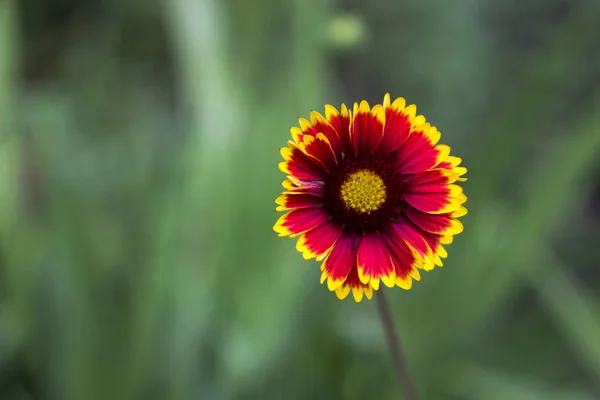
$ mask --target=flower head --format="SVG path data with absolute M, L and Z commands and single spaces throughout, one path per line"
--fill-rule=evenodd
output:
M 417 116 L 415 105 L 406 106 L 404 98 L 398 98 L 392 103 L 387 93 L 382 103 L 370 108 L 367 102 L 355 103 L 351 112 L 343 103 L 340 110 L 326 104 L 325 116 L 313 110 L 309 120 L 299 119 L 300 127 L 291 128 L 292 140 L 280 151 L 284 161 L 278 167 L 288 176 L 282 184 L 284 191 L 276 201 L 278 211 L 289 211 L 278 219 L 273 229 L 281 236 L 298 237 L 296 248 L 306 259 L 315 258 L 321 262 L 321 281 L 342 300 L 352 291 L 355 300 L 360 301 L 365 296 L 370 299 L 381 283 L 389 287 L 411 288 L 413 279 L 420 280 L 419 270 L 430 271 L 448 255 L 443 246 L 451 243 L 454 235 L 462 232 L 464 226 L 456 219 L 468 213 L 463 204 L 467 199 L 458 183 L 465 180 L 466 168 L 460 166 L 461 158 L 450 156 L 450 147 L 438 143 L 441 133 L 421 116 Z

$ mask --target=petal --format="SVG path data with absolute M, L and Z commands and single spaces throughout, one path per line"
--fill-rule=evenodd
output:
M 438 165 L 438 168 L 450 169 L 451 170 L 461 164 L 462 160 L 461 158 L 453 156 L 447 156 L 445 160 Z
M 441 236 L 440 241 L 441 244 L 445 244 L 447 245 L 452 243 L 454 237 L 452 236 Z
M 392 264 L 390 252 L 385 242 L 379 234 L 375 232 L 373 233 L 366 233 L 363 238 L 357 255 L 358 271 L 359 277 L 362 283 L 376 282 L 373 286 L 376 290 L 379 286 L 379 280 L 381 279 L 387 287 L 394 287 L 396 277 L 395 270 Z
M 452 242 L 452 236 L 444 236 L 427 232 L 414 224 L 404 216 L 402 219 L 404 223 L 398 225 L 398 227 L 413 227 L 416 235 L 418 235 L 421 239 L 425 241 L 425 245 L 428 250 L 427 258 L 424 261 L 422 265 L 417 265 L 417 267 L 427 271 L 434 269 L 435 265 L 442 266 L 443 264 L 438 254 L 441 244 L 448 244 Z M 416 252 L 420 254 L 420 250 L 417 250 L 417 247 L 413 246 L 415 248 Z M 396 230 L 397 232 L 401 232 L 400 230 Z M 441 251 L 445 251 L 443 247 Z
M 337 144 L 339 140 L 339 135 L 334 126 L 332 126 L 328 119 L 318 112 L 313 110 L 310 114 L 310 121 L 304 118 L 299 118 L 300 128 L 295 127 L 290 129 L 295 142 L 295 143 L 299 144 L 303 142 L 306 136 L 315 137 L 320 133 L 324 134 L 332 144 Z M 325 106 L 333 108 L 335 110 L 332 106 Z
M 411 176 L 406 182 L 406 186 L 403 195 L 403 199 L 415 208 L 421 211 L 429 213 L 447 213 L 457 210 L 466 199 L 460 196 L 462 193 L 462 187 L 448 184 L 448 179 L 444 170 L 436 169 L 427 171 Z
M 282 193 L 285 194 L 309 194 L 316 197 L 322 197 L 325 192 L 325 188 L 323 182 L 313 181 L 305 181 L 294 177 L 290 175 L 286 181 L 282 182 L 282 186 L 287 190 Z
M 405 103 L 404 98 L 398 98 L 390 107 L 384 99 L 385 117 L 385 122 L 383 138 L 378 149 L 379 154 L 384 157 L 396 150 L 406 141 L 410 133 L 412 122 L 409 116 L 403 112 Z
M 459 218 L 467 214 L 468 212 L 467 208 L 463 206 L 462 206 L 457 210 L 455 211 L 450 215 L 454 218 Z
M 444 170 L 448 176 L 449 182 L 452 183 L 458 181 L 463 182 L 467 180 L 467 178 L 461 177 L 468 172 L 465 167 L 458 167 L 462 162 L 461 158 L 448 155 L 434 168 Z M 441 149 L 445 151 L 450 151 L 450 148 L 447 149 Z
M 297 250 L 302 253 L 305 259 L 316 258 L 319 260 L 329 252 L 336 242 L 342 233 L 343 230 L 341 226 L 330 221 L 326 221 L 317 227 L 303 234 L 299 239 L 296 246 Z
M 423 116 L 416 116 L 416 105 L 412 104 L 407 106 L 405 106 L 403 111 L 408 117 L 411 120 L 413 128 L 415 126 L 415 122 L 422 123 L 426 122 Z M 400 100 L 398 106 L 403 103 L 402 99 L 397 99 L 397 101 Z M 392 108 L 396 104 L 396 100 L 393 104 L 392 102 Z M 418 120 L 415 119 L 418 118 Z
M 280 237 L 287 236 L 293 237 L 315 228 L 324 222 L 328 220 L 329 216 L 327 212 L 321 208 L 306 208 L 292 211 L 280 217 L 273 228 L 274 231 L 278 233 Z
M 300 128 L 296 127 L 292 127 L 291 129 L 290 127 L 290 131 L 293 141 L 297 144 L 302 142 L 304 134 Z
M 443 265 L 441 258 L 446 258 L 447 254 L 446 250 L 442 247 L 442 241 L 447 241 L 447 237 L 440 235 L 424 232 L 423 231 L 423 236 L 428 243 L 428 244 L 433 251 L 433 261 L 435 265 L 442 267 Z
M 331 251 L 323 263 L 321 268 L 328 278 L 327 282 L 329 290 L 333 291 L 340 287 L 344 282 L 350 271 L 356 262 L 356 255 L 360 242 L 358 237 L 352 234 L 343 233 L 336 242 Z
M 288 147 L 284 147 L 280 149 L 280 153 L 282 157 L 285 161 L 289 161 L 291 157 L 291 154 L 292 150 Z
M 424 131 L 424 133 L 432 144 L 433 145 L 437 144 L 441 137 L 441 134 L 435 126 L 430 126 L 429 130 Z
M 341 300 L 345 299 L 347 297 L 351 290 L 351 286 L 344 284 L 335 290 L 335 292 L 338 298 Z
M 321 198 L 309 195 L 303 194 L 284 194 L 276 199 L 275 201 L 279 206 L 275 209 L 278 211 L 284 211 L 288 210 L 308 208 L 317 207 L 321 206 L 323 202 Z
M 467 169 L 463 167 L 453 167 L 446 161 L 444 161 L 439 164 L 432 170 L 438 171 L 446 176 L 448 183 L 453 183 L 457 181 L 466 181 L 466 178 L 462 178 L 461 176 L 467 173 Z
M 467 178 L 461 176 L 467 173 L 467 168 L 463 167 L 457 167 L 452 170 L 458 174 L 459 178 L 456 179 L 459 181 L 467 181 Z
M 291 141 L 287 143 L 290 145 L 291 151 L 288 161 L 280 163 L 280 170 L 285 173 L 293 176 L 302 180 L 313 181 L 322 181 L 327 175 L 323 167 L 317 159 L 308 155 Z
M 397 286 L 405 290 L 410 290 L 412 287 L 412 275 L 409 275 L 404 277 L 400 276 L 397 276 L 396 283 Z
M 463 226 L 461 222 L 454 218 L 449 214 L 431 214 L 425 213 L 409 206 L 405 206 L 403 211 L 410 220 L 426 232 L 445 235 L 453 235 L 461 233 L 463 229 Z
M 325 170 L 331 172 L 337 168 L 337 160 L 330 143 L 326 136 L 319 132 L 315 137 L 309 136 L 305 136 L 303 142 L 300 146 L 303 151 L 310 156 L 319 161 Z
M 413 269 L 410 274 L 411 278 L 417 281 L 420 281 L 421 277 L 418 269 Z
M 313 110 L 310 115 L 313 126 L 315 132 L 314 136 L 316 137 L 319 133 L 323 134 L 327 139 L 331 145 L 333 149 L 337 149 L 339 147 L 340 139 L 339 134 L 336 128 L 330 123 L 328 119 L 321 114 Z
M 301 128 L 295 127 L 290 128 L 290 132 L 293 139 L 294 143 L 298 144 L 302 143 L 306 135 L 315 137 L 316 133 L 312 125 L 308 120 L 304 118 L 300 118 L 298 121 Z
M 355 155 L 362 156 L 368 155 L 376 151 L 381 142 L 383 137 L 383 130 L 385 114 L 382 106 L 376 105 L 371 111 L 367 102 L 363 100 L 359 105 L 355 103 L 354 108 L 354 117 L 351 132 L 351 139 Z
M 435 146 L 435 148 L 438 152 L 437 163 L 436 161 L 436 166 L 445 161 L 449 158 L 449 155 L 451 151 L 451 149 L 449 146 L 442 144 Z
M 422 126 L 417 130 L 412 132 L 402 146 L 400 146 L 395 154 L 395 160 L 394 167 L 400 174 L 413 174 L 425 171 L 433 167 L 439 163 L 438 158 L 441 152 L 435 148 L 428 138 L 422 131 L 430 128 Z
M 428 213 L 447 213 L 455 211 L 459 209 L 466 199 L 465 197 L 452 197 L 460 194 L 460 188 L 456 189 L 456 185 L 453 185 L 446 190 L 447 193 L 419 193 L 405 194 L 403 197 L 405 201 L 418 210 Z
M 408 187 L 405 191 L 413 193 L 417 192 L 422 193 L 440 193 L 448 184 L 450 172 L 440 169 L 433 169 L 412 175 L 405 181 Z
M 382 104 L 384 108 L 385 109 L 390 107 L 391 98 L 389 93 L 387 93 L 384 95 L 384 99 Z
M 433 257 L 432 250 L 426 240 L 423 236 L 424 232 L 402 214 L 396 223 L 392 224 L 391 228 L 396 236 L 402 238 L 415 250 L 417 254 L 421 256 L 423 263 L 423 269 L 428 270 L 433 269 Z
M 421 264 L 420 260 L 415 251 L 413 251 L 404 238 L 400 237 L 393 230 L 389 230 L 385 232 L 383 236 L 389 248 L 396 275 L 396 284 L 404 288 L 408 285 L 407 280 L 410 281 L 411 271 Z M 402 285 L 398 284 L 399 280 Z
M 360 287 L 353 287 L 352 290 L 353 296 L 356 302 L 361 302 L 362 298 L 363 298 L 364 288 Z
M 334 128 L 338 135 L 339 140 L 338 143 L 331 143 L 338 158 L 341 158 L 342 152 L 347 152 L 351 149 L 350 136 L 351 114 L 350 112 L 344 104 L 341 105 L 341 110 L 339 111 L 334 107 L 330 105 L 325 106 L 326 117 L 330 125 Z
M 352 291 L 355 301 L 360 302 L 363 297 L 363 293 L 369 299 L 371 299 L 373 290 L 371 286 L 363 284 L 360 280 L 358 274 L 358 270 L 357 263 L 355 262 L 346 279 L 342 286 L 336 289 L 336 294 L 340 299 L 344 298 Z

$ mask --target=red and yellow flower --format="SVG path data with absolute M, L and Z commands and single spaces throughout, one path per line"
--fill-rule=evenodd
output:
M 321 264 L 321 281 L 342 300 L 351 292 L 358 303 L 365 295 L 369 300 L 382 283 L 389 287 L 411 288 L 413 279 L 420 280 L 419 270 L 430 271 L 448 255 L 443 246 L 451 243 L 454 236 L 464 229 L 458 218 L 468 213 L 463 205 L 467 199 L 458 183 L 465 180 L 466 168 L 460 166 L 462 159 L 450 155 L 450 147 L 438 143 L 441 133 L 422 116 L 417 116 L 414 104 L 407 106 L 403 97 L 391 102 L 387 93 L 383 103 L 370 107 L 366 101 L 355 103 L 352 111 L 342 104 L 340 111 L 330 105 L 325 105 L 325 116 L 315 111 L 310 113 L 310 120 L 299 119 L 300 127 L 291 128 L 292 140 L 280 151 L 284 161 L 278 167 L 288 176 L 282 184 L 284 191 L 276 201 L 278 211 L 290 211 L 278 219 L 273 229 L 281 236 L 298 237 L 297 249 L 305 259 L 316 258 Z

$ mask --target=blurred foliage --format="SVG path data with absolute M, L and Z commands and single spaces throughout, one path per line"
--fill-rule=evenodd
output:
M 397 322 L 417 386 L 425 399 L 456 400 L 579 400 L 600 398 L 600 279 L 595 251 L 600 240 L 600 27 L 600 3 L 593 0 L 453 1 L 189 0 L 155 1 L 0 0 L 0 399 L 400 399 L 374 304 L 339 301 L 319 283 L 316 263 L 302 261 L 290 240 L 278 240 L 271 228 L 277 216 L 273 201 L 280 191 L 279 152 L 297 118 L 328 103 L 381 100 L 385 92 L 406 97 L 444 133 L 444 138 L 469 169 L 467 227 L 450 248 L 446 266 L 429 274 L 409 292 L 390 291 Z

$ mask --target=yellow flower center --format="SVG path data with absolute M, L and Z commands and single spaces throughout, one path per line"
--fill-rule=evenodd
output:
M 368 170 L 362 169 L 349 175 L 346 180 L 342 185 L 340 191 L 341 197 L 347 208 L 355 211 L 359 213 L 364 213 L 368 214 L 380 208 L 386 199 L 386 187 L 380 176 Z

